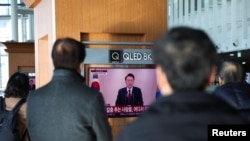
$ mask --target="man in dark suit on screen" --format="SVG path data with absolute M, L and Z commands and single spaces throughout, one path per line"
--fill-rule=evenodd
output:
M 116 106 L 127 106 L 129 105 L 134 106 L 138 106 L 143 105 L 143 101 L 141 89 L 137 87 L 134 86 L 134 80 L 135 78 L 133 74 L 131 73 L 130 73 L 126 75 L 125 78 L 126 87 L 119 89 L 116 101 Z

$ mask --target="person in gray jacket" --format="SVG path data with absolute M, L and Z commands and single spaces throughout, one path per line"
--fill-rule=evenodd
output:
M 30 135 L 31 141 L 112 141 L 111 129 L 107 119 L 107 117 L 104 106 L 104 100 L 102 96 L 99 92 L 95 91 L 84 84 L 84 78 L 80 75 L 82 63 L 85 57 L 85 46 L 80 42 L 72 38 L 67 37 L 58 39 L 55 42 L 52 49 L 52 60 L 55 68 L 53 74 L 51 81 L 47 84 L 31 92 L 28 98 L 27 105 L 27 116 L 28 128 Z

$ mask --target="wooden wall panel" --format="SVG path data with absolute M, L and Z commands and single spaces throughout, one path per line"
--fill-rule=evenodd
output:
M 57 37 L 66 36 L 70 36 L 80 40 L 79 32 L 93 34 L 97 33 L 105 35 L 106 34 L 115 34 L 113 33 L 122 34 L 143 34 L 144 36 L 142 41 L 153 41 L 156 37 L 160 35 L 165 31 L 167 26 L 166 19 L 166 0 L 126 0 L 127 1 L 121 0 L 76 0 L 70 4 L 65 0 L 57 0 L 56 3 L 56 32 Z M 104 38 L 105 41 L 115 41 L 111 38 Z
M 34 43 L 27 43 L 9 42 L 4 42 L 6 43 L 2 43 L 8 47 L 4 50 L 9 53 L 9 76 L 10 76 L 17 71 L 33 72 L 35 71 L 35 67 L 34 50 Z M 27 68 L 24 70 L 20 70 L 20 68 Z
M 124 117 L 126 118 L 109 118 L 109 122 L 112 128 L 113 139 L 114 138 L 115 139 L 117 135 L 121 132 L 126 124 L 135 120 L 137 118 L 135 117 L 126 117 L 128 118 Z
M 9 76 L 10 76 L 16 72 L 17 71 L 23 71 L 25 70 L 20 70 L 20 68 L 24 67 L 28 67 L 32 69 L 26 70 L 24 71 L 27 72 L 34 72 L 35 69 L 33 68 L 35 67 L 34 62 L 34 53 L 24 53 L 20 52 L 18 53 L 9 53 Z
M 22 0 L 25 4 L 26 6 L 30 8 L 34 8 L 41 0 Z
M 166 0 L 135 0 L 137 1 L 131 0 L 108 0 L 104 1 L 100 0 L 84 0 L 82 7 L 82 11 L 81 18 L 84 26 L 82 26 L 82 31 L 94 32 L 115 33 L 144 33 L 149 34 L 145 36 L 152 37 L 145 40 L 150 41 L 155 36 L 155 32 L 162 33 L 162 30 L 166 30 Z
M 74 38 L 78 40 L 80 40 L 81 26 L 83 26 L 81 20 L 82 22 L 81 16 L 82 6 L 84 2 L 84 0 L 76 0 L 72 1 L 66 0 L 55 0 L 55 12 L 56 18 L 55 16 L 56 24 L 56 38 L 64 37 L 66 36 Z

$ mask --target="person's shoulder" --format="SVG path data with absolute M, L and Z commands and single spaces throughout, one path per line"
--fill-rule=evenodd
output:
M 116 141 L 123 141 L 128 140 L 132 141 L 139 140 L 146 140 L 147 136 L 147 135 L 151 135 L 152 131 L 150 130 L 141 130 L 143 129 L 147 129 L 152 128 L 152 123 L 155 125 L 158 125 L 154 123 L 157 122 L 159 122 L 152 119 L 152 118 L 151 114 L 147 114 L 145 115 L 141 115 L 138 117 L 133 122 L 129 123 L 124 127 L 123 131 L 118 134 L 116 138 Z M 138 134 L 142 134 L 145 136 L 138 136 Z M 158 130 L 157 128 L 154 129 Z M 155 121 L 153 122 L 151 121 Z
M 27 102 L 23 103 L 23 104 L 20 108 L 19 112 L 20 116 L 20 118 L 26 120 L 27 114 L 26 116 L 27 108 Z
M 127 88 L 125 87 L 123 87 L 118 90 L 120 91 L 127 91 Z
M 29 96 L 28 97 L 38 96 L 40 93 L 45 93 L 43 92 L 48 90 L 44 89 L 45 86 L 43 86 L 34 90 L 32 90 L 29 92 Z
M 141 88 L 134 86 L 133 89 L 137 90 L 141 90 Z
M 1 105 L 4 99 L 4 97 L 2 96 L 0 96 L 0 103 Z
M 164 125 L 161 123 L 167 123 L 170 117 L 166 120 L 166 111 L 167 113 L 167 114 L 171 115 L 170 111 L 166 108 L 162 107 L 162 103 L 164 100 L 160 102 L 155 102 L 151 105 L 150 105 L 148 109 L 139 115 L 134 121 L 130 123 L 125 126 L 123 132 L 120 132 L 117 137 L 117 141 L 131 140 L 132 141 L 136 139 L 137 140 L 147 140 L 147 139 L 149 135 L 154 136 L 153 132 L 161 132 L 158 127 L 160 126 L 158 125 Z M 148 128 L 152 128 L 156 129 L 154 131 L 148 130 L 140 130 L 143 129 L 150 129 Z M 139 136 L 141 137 L 136 136 L 139 134 L 143 134 L 145 136 Z M 164 127 L 165 131 L 169 129 Z
M 243 81 L 242 86 L 246 88 L 250 88 L 250 84 L 246 82 L 244 82 Z
M 223 84 L 225 85 L 217 86 L 213 92 L 214 94 L 223 93 L 226 91 L 230 91 L 231 87 L 231 84 Z
M 245 83 L 239 82 L 241 83 L 229 83 L 216 87 L 216 88 L 213 93 L 216 95 L 221 94 L 219 95 L 224 94 L 230 94 L 234 93 L 239 90 L 242 91 L 240 90 L 246 89 L 250 89 L 250 85 Z

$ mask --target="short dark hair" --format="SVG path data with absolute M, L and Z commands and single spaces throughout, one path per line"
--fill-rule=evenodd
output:
M 29 90 L 29 79 L 27 75 L 23 73 L 19 72 L 17 72 L 13 74 L 9 79 L 7 83 L 7 86 L 4 92 L 4 97 L 9 98 L 9 97 L 22 98 L 26 98 L 28 96 Z
M 223 83 L 236 82 L 243 82 L 245 79 L 245 73 L 242 65 L 239 63 L 235 61 L 226 61 L 222 63 L 220 68 L 219 71 L 219 77 L 225 82 Z
M 167 76 L 167 78 L 173 90 L 185 90 L 204 89 L 207 84 L 213 66 L 216 66 L 218 57 L 217 55 L 216 48 L 214 44 L 207 34 L 203 31 L 199 29 L 195 29 L 190 27 L 180 26 L 179 27 L 175 27 L 171 29 L 167 32 L 154 43 L 153 48 L 153 57 L 156 65 L 161 66 L 164 72 Z
M 134 79 L 135 78 L 133 74 L 131 73 L 127 74 L 125 77 L 125 81 L 127 78 L 128 77 L 132 77 Z
M 52 53 L 52 57 L 53 63 L 55 68 L 62 68 L 73 69 L 77 69 L 82 62 L 84 61 L 85 55 L 85 45 L 80 42 L 72 38 L 67 37 L 65 38 L 60 38 L 56 40 L 53 46 Z

